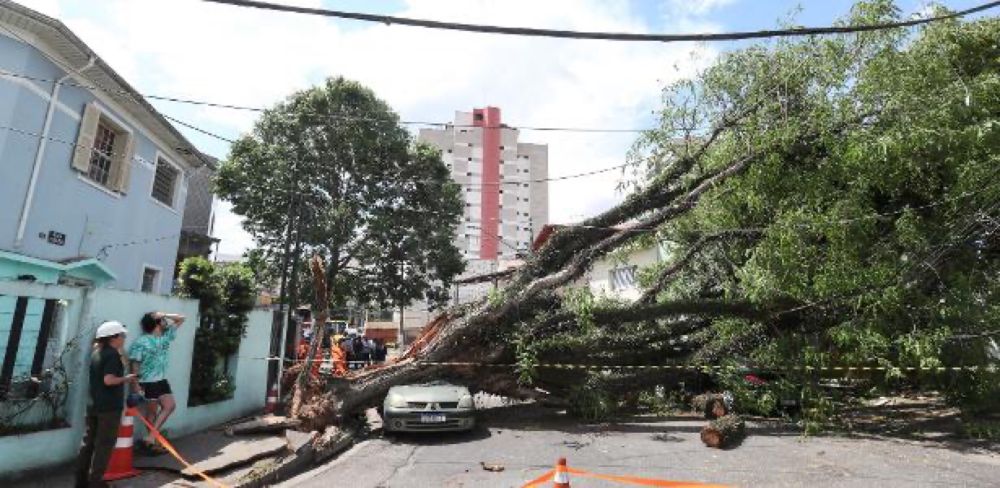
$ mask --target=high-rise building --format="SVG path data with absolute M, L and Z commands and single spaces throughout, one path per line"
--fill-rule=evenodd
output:
M 535 236 L 548 221 L 548 149 L 546 145 L 518 142 L 519 130 L 502 124 L 500 108 L 488 107 L 466 112 L 456 111 L 455 123 L 440 129 L 421 129 L 418 140 L 440 148 L 444 162 L 450 169 L 454 180 L 460 185 L 464 198 L 465 210 L 455 243 L 468 260 L 483 260 L 514 259 L 520 253 L 527 253 Z

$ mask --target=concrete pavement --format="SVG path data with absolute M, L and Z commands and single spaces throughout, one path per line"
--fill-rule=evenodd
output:
M 739 446 L 729 450 L 715 450 L 704 447 L 697 434 L 705 421 L 691 418 L 651 419 L 607 425 L 580 425 L 562 415 L 533 406 L 517 406 L 485 411 L 483 427 L 469 434 L 396 436 L 365 441 L 328 464 L 286 482 L 283 487 L 321 487 L 344 484 L 353 488 L 398 487 L 516 487 L 548 470 L 559 456 L 567 456 L 570 466 L 596 473 L 719 483 L 737 486 L 788 486 L 889 487 L 946 486 L 983 487 L 1000 485 L 1000 454 L 905 441 L 872 438 L 818 437 L 803 438 L 798 432 L 752 425 L 749 437 Z M 615 486 L 606 482 L 577 477 L 573 477 L 573 487 Z M 481 462 L 504 465 L 505 471 L 497 473 L 482 470 Z

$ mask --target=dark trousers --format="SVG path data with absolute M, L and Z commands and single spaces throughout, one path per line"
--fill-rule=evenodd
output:
M 104 487 L 108 485 L 102 480 L 117 440 L 118 430 L 122 415 L 122 411 L 108 412 L 94 412 L 88 411 L 86 416 L 85 433 L 79 452 L 77 461 L 75 483 L 76 488 L 83 488 Z

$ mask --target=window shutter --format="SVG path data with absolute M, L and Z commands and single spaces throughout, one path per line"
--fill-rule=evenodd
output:
M 121 138 L 123 139 L 122 150 L 114 155 L 114 166 L 113 171 L 115 172 L 114 189 L 119 192 L 123 193 L 127 193 L 130 180 L 130 171 L 133 164 L 134 146 L 135 135 L 123 133 Z
M 79 133 L 74 150 L 72 160 L 72 167 L 76 170 L 85 173 L 89 171 L 92 152 L 99 121 L 100 112 L 95 103 L 86 104 L 80 127 Z

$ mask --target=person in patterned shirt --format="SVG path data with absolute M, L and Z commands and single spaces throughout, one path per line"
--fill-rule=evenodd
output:
M 176 403 L 166 376 L 169 365 L 169 348 L 176 335 L 176 329 L 186 320 L 183 315 L 158 312 L 149 312 L 142 316 L 141 326 L 144 333 L 130 346 L 128 353 L 132 370 L 138 377 L 138 383 L 132 388 L 147 399 L 145 416 L 159 432 L 176 407 Z M 150 450 L 161 452 L 150 432 L 147 433 L 144 443 Z

